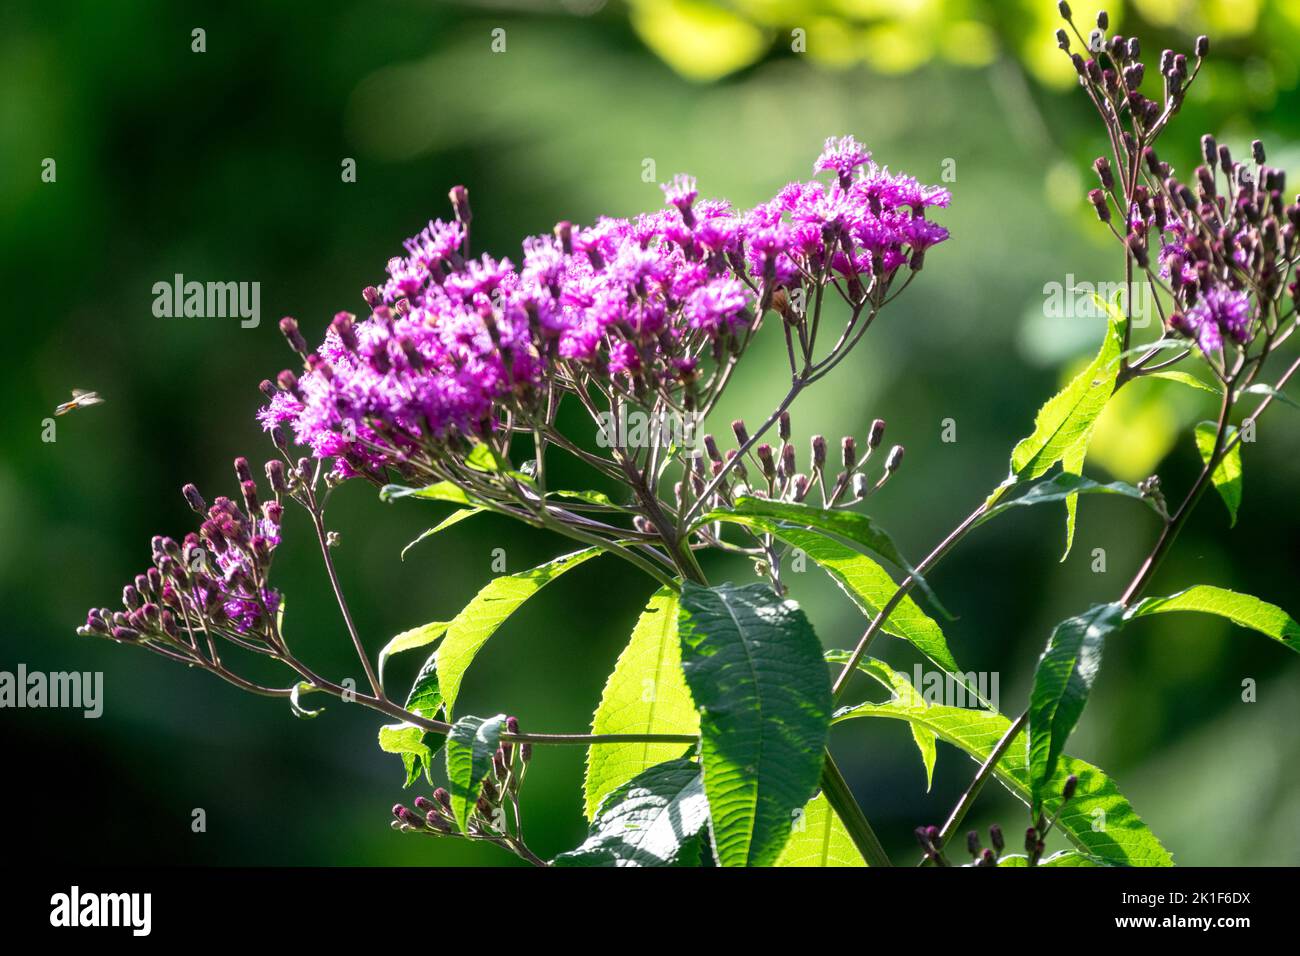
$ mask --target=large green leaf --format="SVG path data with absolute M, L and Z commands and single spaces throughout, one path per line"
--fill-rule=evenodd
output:
M 607 681 L 592 723 L 592 734 L 699 734 L 699 717 L 682 673 L 680 646 L 677 631 L 678 604 L 675 593 L 665 588 L 652 596 Z M 639 742 L 594 745 L 588 749 L 584 791 L 587 818 L 593 819 L 603 797 L 649 768 L 682 754 L 683 744 Z
M 700 860 L 700 844 L 709 815 L 709 804 L 705 794 L 699 765 L 688 759 L 675 759 L 648 768 L 606 795 L 599 807 L 584 843 L 574 850 L 559 855 L 551 862 L 557 866 L 695 866 Z
M 765 585 L 702 587 L 687 582 L 682 591 L 679 629 L 685 678 L 701 717 L 701 757 L 716 858 L 723 866 L 765 866 L 774 862 L 790 834 L 791 814 L 807 802 L 819 781 L 832 704 L 830 682 L 821 647 L 806 617 L 794 602 L 779 598 Z
M 385 485 L 380 491 L 381 500 L 387 502 L 400 498 L 413 497 L 428 500 L 442 501 L 476 508 L 480 504 L 470 497 L 463 489 L 449 481 L 439 481 L 428 486 L 415 488 L 394 484 Z
M 1030 698 L 1028 733 L 1028 755 L 1031 794 L 1036 805 L 1046 794 L 1065 742 L 1081 715 L 1100 664 L 1105 638 L 1123 624 L 1124 608 L 1117 604 L 1094 605 L 1084 613 L 1060 623 L 1054 630 L 1036 668 Z
M 1042 867 L 1063 868 L 1080 868 L 1103 867 L 1112 865 L 1103 860 L 1074 850 L 1063 850 L 1041 860 L 1037 865 Z M 1028 858 L 1023 854 L 1011 854 L 1000 857 L 998 861 L 998 867 L 1028 867 Z
M 1242 475 L 1241 443 L 1237 442 L 1218 462 L 1211 475 L 1213 485 L 1224 502 L 1230 517 L 1230 526 L 1235 526 L 1242 497 L 1243 480 Z M 1214 453 L 1218 428 L 1216 422 L 1200 422 L 1195 429 L 1195 439 L 1198 451 L 1204 463 L 1208 464 Z M 1225 436 L 1225 442 L 1231 440 L 1237 429 L 1233 426 L 1228 426 Z
M 1172 858 L 1112 782 L 1099 768 L 1068 756 L 1062 756 L 1043 800 L 1044 811 L 1051 817 L 1061 804 L 1060 792 L 1071 773 L 1079 779 L 1075 795 L 1061 812 L 1058 826 L 1076 848 L 1115 865 L 1148 866 L 1172 866 Z M 866 703 L 844 708 L 835 715 L 834 722 L 864 717 L 882 717 L 921 725 L 982 764 L 1010 728 L 1010 721 L 1003 715 L 982 710 L 928 704 L 918 695 L 907 701 L 895 699 L 882 703 Z M 1027 805 L 1031 800 L 1024 734 L 1012 741 L 994 769 L 994 775 L 1006 788 Z M 896 674 L 895 680 L 906 680 L 905 675 Z
M 806 804 L 793 823 L 791 836 L 774 864 L 777 867 L 864 867 L 868 865 L 824 794 L 819 794 Z
M 461 831 L 466 831 L 468 817 L 479 796 L 483 782 L 492 769 L 492 758 L 499 745 L 500 737 L 505 728 L 507 717 L 503 714 L 490 718 L 467 716 L 456 721 L 447 735 L 446 744 L 446 763 L 453 814 Z
M 400 553 L 400 560 L 404 561 L 407 554 L 414 546 L 429 538 L 466 519 L 487 510 L 479 507 L 463 507 L 455 510 L 438 524 L 422 532 L 418 537 L 407 544 Z
M 385 665 L 393 655 L 426 646 L 441 637 L 449 625 L 449 622 L 431 622 L 419 627 L 402 632 L 392 638 L 381 651 L 378 660 L 378 675 L 381 686 L 383 685 Z
M 1010 474 L 1016 480 L 1032 480 L 1040 477 L 1081 443 L 1085 444 L 1095 422 L 1113 392 L 1119 369 L 1117 359 L 1121 351 L 1124 317 L 1119 310 L 1097 298 L 1098 304 L 1105 309 L 1109 317 L 1105 338 L 1096 357 L 1059 392 L 1045 403 L 1036 415 L 1033 432 L 1016 445 L 1012 452 Z
M 717 521 L 728 521 L 735 517 L 749 517 L 768 518 L 836 535 L 857 548 L 871 552 L 910 575 L 927 597 L 942 613 L 946 613 L 924 579 L 898 549 L 890 535 L 867 515 L 841 509 L 823 509 L 806 504 L 773 500 L 741 495 L 730 508 L 716 510 L 699 519 L 697 526 Z
M 771 535 L 801 550 L 831 576 L 867 616 L 874 618 L 898 590 L 898 584 L 876 561 L 853 548 L 818 531 L 795 527 L 785 522 L 764 516 L 731 512 L 715 512 L 712 519 L 734 523 Z M 883 626 L 884 632 L 908 641 L 943 669 L 952 673 L 960 671 L 939 624 L 926 614 L 908 595 L 904 595 Z
M 592 548 L 562 556 L 531 570 L 497 578 L 484 587 L 450 623 L 442 642 L 432 658 L 440 691 L 447 713 L 451 714 L 465 673 L 483 645 L 516 609 L 548 583 L 565 572 L 600 553 L 598 549 Z
M 1292 650 L 1300 653 L 1300 625 L 1281 608 L 1249 595 L 1209 585 L 1198 585 L 1167 597 L 1155 597 L 1144 599 L 1127 613 L 1130 618 L 1170 612 L 1197 612 L 1213 614 L 1227 619 L 1243 627 L 1251 629 L 1280 642 Z
M 422 728 L 410 722 L 381 726 L 378 736 L 379 745 L 382 751 L 401 755 L 406 772 L 406 778 L 404 786 L 408 787 L 418 779 L 422 773 L 427 777 L 431 768 L 433 758 L 442 743 L 442 735 L 434 734 L 435 743 L 432 747 L 424 741 L 428 733 Z
M 1062 472 L 1047 480 L 1037 483 L 1020 496 L 1002 502 L 987 510 L 976 522 L 977 526 L 1012 508 L 1064 501 L 1077 494 L 1106 494 L 1126 496 L 1142 501 L 1158 513 L 1158 509 L 1154 502 L 1133 485 L 1118 481 L 1103 484 L 1075 474 Z

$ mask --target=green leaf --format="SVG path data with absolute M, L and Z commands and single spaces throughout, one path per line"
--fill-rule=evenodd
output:
M 381 500 L 387 502 L 400 498 L 413 497 L 428 500 L 443 501 L 470 507 L 479 505 L 463 489 L 449 481 L 440 481 L 421 488 L 413 488 L 395 484 L 385 485 L 380 491 Z
M 773 866 L 779 867 L 867 867 L 867 863 L 857 848 L 843 823 L 830 805 L 825 794 L 818 794 L 799 811 L 793 824 L 791 836 Z
M 1065 868 L 1094 867 L 1106 867 L 1112 865 L 1099 858 L 1072 850 L 1063 850 L 1039 861 L 1038 866 L 1043 867 Z M 998 861 L 998 867 L 1028 867 L 1028 857 L 1023 854 L 1011 854 L 1000 857 Z
M 996 505 L 984 513 L 976 522 L 977 526 L 1014 507 L 1026 506 L 1063 501 L 1068 501 L 1070 497 L 1080 494 L 1118 494 L 1140 500 L 1159 514 L 1157 505 L 1133 485 L 1119 481 L 1102 484 L 1079 475 L 1062 472 L 1029 488 L 1024 494 Z
M 301 696 L 307 693 L 316 692 L 320 689 L 306 682 L 298 682 L 292 688 L 289 699 L 291 711 L 296 718 L 311 719 L 319 716 L 324 711 L 324 707 L 313 710 L 304 707 L 301 703 Z
M 1083 614 L 1066 620 L 1056 627 L 1036 667 L 1030 699 L 1028 731 L 1028 755 L 1031 790 L 1035 805 L 1042 800 L 1053 777 L 1066 740 L 1080 717 L 1100 665 L 1105 638 L 1122 625 L 1125 610 L 1118 604 L 1095 605 Z
M 1269 396 L 1284 403 L 1294 408 L 1300 408 L 1300 403 L 1282 391 L 1266 383 L 1256 383 L 1242 390 L 1242 394 L 1256 394 Z
M 678 605 L 675 593 L 665 588 L 654 594 L 636 624 L 632 634 L 607 681 L 592 721 L 592 734 L 699 734 L 699 717 L 681 671 L 681 653 L 677 630 Z M 604 797 L 644 771 L 681 754 L 684 745 L 642 742 L 593 745 L 588 748 L 584 788 L 587 819 L 593 819 Z
M 685 758 L 660 763 L 644 770 L 612 791 L 602 800 L 584 843 L 574 850 L 559 855 L 552 861 L 555 866 L 695 866 L 700 858 L 700 841 L 709 816 L 709 804 L 705 795 L 700 766 Z
M 712 519 L 739 524 L 773 536 L 801 550 L 831 576 L 867 616 L 874 618 L 898 590 L 898 585 L 880 565 L 864 554 L 820 532 L 795 527 L 770 517 L 715 511 Z M 883 626 L 884 632 L 908 641 L 938 665 L 951 673 L 959 671 L 939 624 L 923 612 L 910 596 L 904 595 Z
M 437 674 L 436 655 L 431 655 L 426 661 L 414 681 L 405 704 L 405 710 L 430 719 L 436 718 L 444 703 L 443 697 Z
M 466 519 L 488 509 L 478 507 L 469 507 L 455 510 L 437 525 L 426 530 L 404 547 L 400 553 L 400 560 L 404 561 L 407 554 L 414 546 L 429 538 Z
M 1062 457 L 1062 477 L 1073 478 L 1082 478 L 1082 473 L 1091 439 L 1094 422 L 1083 435 Z M 1065 548 L 1060 560 L 1064 562 L 1070 554 L 1074 540 L 1077 522 L 1078 490 L 1065 493 L 1064 499 L 1066 507 L 1066 539 Z
M 1157 378 L 1171 381 L 1218 396 L 1222 396 L 1222 389 L 1208 383 L 1186 372 L 1178 370 L 1165 370 L 1143 374 L 1142 378 Z
M 384 671 L 387 660 L 396 654 L 428 645 L 442 636 L 448 626 L 448 622 L 432 622 L 416 628 L 399 633 L 390 640 L 380 652 L 378 660 L 378 677 L 382 688 L 384 681 Z
M 1237 443 L 1221 459 L 1214 469 L 1211 476 L 1212 483 L 1227 507 L 1230 518 L 1230 527 L 1235 525 L 1242 496 L 1242 476 L 1241 443 Z M 1195 429 L 1195 437 L 1197 448 L 1203 462 L 1208 464 L 1214 453 L 1218 428 L 1215 422 L 1200 422 Z M 1224 441 L 1230 441 L 1236 432 L 1235 426 L 1228 426 Z
M 867 674 L 888 687 L 897 699 L 906 703 L 914 703 L 913 698 L 920 700 L 920 693 L 907 677 L 894 671 L 887 664 L 870 657 L 862 657 L 857 661 L 856 669 Z M 934 767 L 937 757 L 936 738 L 934 733 L 917 724 L 911 724 L 911 731 L 923 762 L 927 781 L 927 793 L 932 789 Z M 826 650 L 824 657 L 828 663 L 845 664 L 852 658 L 852 652 L 840 649 Z
M 1070 774 L 1079 778 L 1076 793 L 1060 814 L 1058 826 L 1077 849 L 1115 865 L 1146 866 L 1172 866 L 1172 858 L 1108 777 L 1098 768 L 1068 756 L 1062 756 L 1043 800 L 1044 810 L 1051 817 L 1060 805 L 1060 792 Z M 1011 725 L 1006 716 L 981 710 L 927 704 L 918 694 L 909 700 L 896 698 L 884 703 L 865 703 L 842 709 L 834 716 L 834 723 L 864 717 L 882 717 L 921 725 L 941 739 L 967 753 L 977 764 L 983 764 Z M 1029 773 L 1023 733 L 1012 742 L 994 769 L 994 777 L 1023 802 L 1030 803 Z M 894 681 L 906 681 L 906 676 L 895 672 Z M 881 680 L 882 685 L 892 687 L 891 682 Z
M 593 491 L 581 491 L 559 490 L 546 493 L 548 498 L 559 498 L 579 501 L 621 511 L 629 511 L 625 507 L 617 504 L 607 495 L 601 492 Z
M 405 787 L 411 786 L 423 773 L 427 778 L 430 772 L 433 758 L 442 743 L 442 735 L 435 734 L 436 745 L 432 747 L 425 742 L 426 730 L 412 723 L 405 722 L 382 726 L 378 734 L 378 742 L 382 751 L 401 755 L 406 771 Z
M 702 517 L 696 527 L 716 521 L 730 521 L 750 517 L 771 519 L 836 535 L 861 550 L 872 552 L 913 577 L 917 585 L 934 605 L 942 611 L 942 606 L 925 580 L 902 554 L 886 531 L 879 527 L 868 515 L 840 509 L 821 509 L 807 504 L 777 501 L 742 495 L 730 508 L 717 510 Z
M 512 613 L 545 585 L 567 571 L 600 553 L 599 549 L 591 548 L 562 556 L 531 570 L 495 579 L 482 589 L 450 623 L 442 643 L 431 659 L 435 666 L 437 678 L 448 715 L 452 712 L 464 675 L 479 650 Z
M 682 591 L 679 629 L 685 678 L 701 716 L 701 757 L 716 859 L 723 866 L 766 866 L 775 861 L 790 834 L 791 813 L 809 800 L 819 780 L 832 703 L 830 682 L 821 647 L 806 617 L 794 602 L 779 598 L 765 585 L 703 587 L 687 582 Z
M 1036 417 L 1033 432 L 1017 444 L 1012 452 L 1010 474 L 1017 479 L 1032 480 L 1040 477 L 1065 456 L 1079 443 L 1086 440 L 1096 420 L 1113 392 L 1118 372 L 1118 363 L 1114 360 L 1119 356 L 1125 319 L 1120 311 L 1098 299 L 1098 304 L 1108 312 L 1109 320 L 1104 341 L 1096 357 L 1057 394 L 1041 407 Z
M 1167 597 L 1153 597 L 1142 600 L 1128 612 L 1128 618 L 1134 618 L 1158 613 L 1177 612 L 1197 612 L 1213 614 L 1227 619 L 1240 626 L 1251 629 L 1280 642 L 1293 651 L 1300 652 L 1300 625 L 1279 607 L 1249 595 L 1209 585 L 1198 585 Z
M 446 746 L 446 763 L 453 814 L 461 831 L 466 832 L 469 814 L 477 800 L 484 780 L 492 770 L 492 756 L 498 748 L 500 737 L 505 728 L 506 716 L 502 714 L 491 718 L 467 716 L 456 721 L 447 735 Z
M 506 464 L 492 448 L 483 443 L 477 443 L 471 449 L 464 459 L 466 466 L 476 471 L 492 473 L 505 470 Z

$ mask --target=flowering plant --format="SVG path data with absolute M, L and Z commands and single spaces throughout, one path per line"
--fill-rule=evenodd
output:
M 974 865 L 1168 865 L 1172 858 L 1104 772 L 1062 752 L 1088 698 L 1106 639 L 1138 616 L 1181 611 L 1219 614 L 1300 651 L 1300 625 L 1263 600 L 1200 583 L 1166 598 L 1142 595 L 1204 490 L 1214 486 L 1234 514 L 1240 498 L 1241 443 L 1298 368 L 1298 360 L 1266 385 L 1265 365 L 1296 329 L 1299 204 L 1284 204 L 1284 174 L 1266 165 L 1261 144 L 1244 163 L 1206 136 L 1203 165 L 1184 183 L 1154 149 L 1209 52 L 1202 37 L 1193 61 L 1167 50 L 1160 59 L 1160 94 L 1151 99 L 1137 39 L 1109 35 L 1105 13 L 1085 38 L 1062 2 L 1067 28 L 1057 34 L 1108 134 L 1089 201 L 1121 246 L 1126 283 L 1150 282 L 1162 320 L 1159 338 L 1138 344 L 1129 307 L 1105 302 L 1108 324 L 1098 356 L 1039 412 L 1032 432 L 1012 449 L 1009 476 L 916 565 L 859 506 L 902 466 L 903 446 L 885 448 L 883 420 L 833 447 L 820 435 L 803 456 L 791 445 L 791 408 L 804 391 L 833 373 L 949 235 L 930 215 L 949 204 L 949 192 L 880 166 L 853 137 L 828 139 L 810 179 L 747 211 L 701 196 L 685 175 L 664 186 L 665 208 L 630 220 L 606 218 L 525 240 L 519 262 L 471 253 L 472 212 L 465 188 L 451 189 L 451 219 L 433 221 L 388 263 L 386 282 L 363 290 L 367 317 L 338 312 L 315 349 L 292 318 L 280 325 L 301 366 L 264 383 L 260 419 L 279 455 L 265 464 L 266 497 L 243 457 L 234 462 L 240 497 L 206 501 L 192 484 L 182 489 L 201 524 L 181 540 L 154 538 L 152 567 L 123 589 L 124 610 L 92 609 L 80 633 L 142 647 L 313 716 L 302 697 L 321 691 L 387 715 L 378 743 L 403 760 L 407 784 L 437 787 L 392 811 L 400 831 L 492 843 L 536 865 L 887 865 L 890 861 L 827 748 L 831 724 L 878 716 L 907 722 L 929 772 L 940 737 L 979 763 L 973 780 L 943 825 L 917 827 L 923 862 L 947 865 L 950 841 L 987 780 L 997 779 L 1029 807 L 1024 855 L 1006 853 L 1001 830 L 966 839 Z M 905 640 L 977 697 L 939 622 L 911 596 L 916 590 L 945 618 L 924 577 L 966 534 L 1010 508 L 1063 501 L 1072 541 L 1079 494 L 1122 494 L 1150 508 L 1161 530 L 1124 592 L 1057 625 L 1038 663 L 1029 703 L 1018 717 L 927 702 L 902 674 L 867 653 L 881 632 Z M 488 510 L 574 540 L 581 547 L 544 565 L 492 581 L 455 617 L 396 635 L 373 661 L 336 576 L 326 508 L 331 488 L 350 479 L 373 483 L 382 498 L 452 503 L 456 510 L 417 540 Z M 536 733 L 512 717 L 461 714 L 459 687 L 476 654 L 512 613 L 558 575 L 601 554 L 627 561 L 651 579 L 651 596 L 597 706 L 589 733 Z M 1082 475 L 1093 425 L 1111 397 L 1134 378 L 1161 376 L 1217 395 L 1220 414 L 1196 432 L 1205 467 L 1177 506 L 1170 509 L 1158 480 L 1100 483 Z M 366 685 L 323 678 L 289 644 L 271 570 L 287 504 L 306 511 Z M 546 861 L 523 839 L 521 790 L 536 747 L 587 746 L 584 798 L 591 832 L 581 845 Z M 700 435 L 757 335 L 783 337 L 790 388 L 760 423 L 731 422 L 732 441 Z M 870 621 L 852 652 L 825 651 L 781 575 L 790 556 L 811 559 L 834 579 Z M 697 555 L 711 549 L 751 559 L 760 581 L 743 585 L 709 583 Z M 565 455 L 624 489 L 620 496 L 555 486 L 553 458 Z M 434 647 L 407 695 L 395 698 L 383 675 L 392 655 Z M 239 653 L 267 656 L 291 672 L 287 687 L 254 683 L 231 663 Z M 855 676 L 870 678 L 878 693 L 838 708 Z M 1045 837 L 1058 828 L 1073 848 L 1045 858 Z M 569 407 L 589 420 L 598 439 L 569 424 Z

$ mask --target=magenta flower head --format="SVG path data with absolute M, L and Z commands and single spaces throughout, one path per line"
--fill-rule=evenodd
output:
M 869 163 L 871 159 L 871 152 L 858 143 L 852 135 L 841 137 L 830 137 L 826 140 L 824 148 L 814 166 L 814 171 L 831 171 L 837 174 L 841 187 L 846 189 L 855 170 Z
M 318 457 L 334 459 L 336 475 L 385 482 L 392 471 L 406 479 L 464 471 L 461 462 L 475 444 L 497 442 L 504 456 L 503 424 L 538 421 L 554 392 L 618 392 L 648 406 L 693 407 L 700 382 L 710 381 L 701 361 L 732 362 L 774 300 L 786 321 L 803 321 L 802 309 L 791 308 L 792 288 L 842 279 L 857 308 L 879 307 L 899 270 L 918 267 L 925 250 L 948 238 L 946 229 L 924 218 L 928 207 L 947 205 L 948 193 L 878 168 L 851 136 L 830 140 L 817 167 L 837 172 L 837 182 L 791 183 L 768 204 L 738 212 L 725 202 L 701 199 L 695 179 L 682 174 L 663 186 L 667 208 L 631 219 L 601 218 L 587 227 L 561 223 L 553 233 L 525 239 L 520 260 L 468 255 L 467 215 L 430 222 L 388 265 L 389 281 L 364 296 L 371 313 L 365 320 L 337 314 L 318 348 L 305 356 L 301 373 L 281 373 L 277 389 L 259 414 L 264 427 L 288 429 Z

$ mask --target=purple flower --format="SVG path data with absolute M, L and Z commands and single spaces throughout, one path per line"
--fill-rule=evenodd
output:
M 814 171 L 833 171 L 837 174 L 841 184 L 846 187 L 854 170 L 870 162 L 871 154 L 866 148 L 857 143 L 852 135 L 841 137 L 831 137 L 826 140 L 824 148 L 814 166 Z

